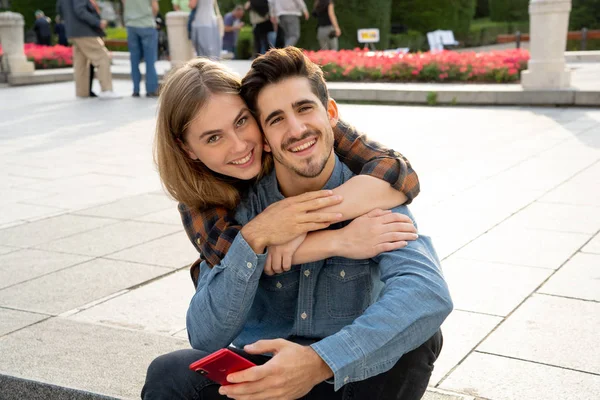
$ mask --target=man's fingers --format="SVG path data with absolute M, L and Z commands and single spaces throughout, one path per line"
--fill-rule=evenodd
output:
M 292 258 L 293 254 L 289 253 L 284 253 L 282 260 L 282 268 L 284 271 L 288 271 L 291 270 L 292 262 Z
M 253 367 L 237 372 L 227 375 L 227 381 L 231 383 L 254 382 L 258 381 L 270 375 L 270 367 L 265 364 Z M 233 388 L 236 386 L 243 386 L 241 385 L 235 385 Z M 245 386 L 251 386 L 249 385 L 242 385 Z M 246 393 L 252 393 L 251 391 Z
M 399 222 L 408 223 L 412 224 L 413 222 L 407 215 L 399 213 L 395 213 L 393 212 L 379 217 L 383 224 L 384 223 L 392 223 Z
M 308 213 L 300 216 L 297 220 L 301 223 L 331 223 L 340 221 L 342 217 L 342 213 L 318 212 L 314 212 L 312 213 Z
M 381 234 L 378 238 L 378 241 L 381 243 L 389 242 L 408 241 L 416 240 L 416 234 L 411 233 L 397 232 L 387 232 L 389 233 L 385 233 Z
M 271 265 L 272 269 L 275 274 L 278 274 L 283 272 L 282 265 L 282 256 L 280 252 L 275 252 L 272 256 Z
M 272 268 L 272 256 L 271 252 L 268 252 L 265 264 L 263 271 L 266 275 L 270 275 L 268 276 L 274 275 Z
M 251 354 L 276 353 L 279 351 L 279 350 L 287 341 L 283 339 L 272 339 L 270 340 L 260 340 L 254 343 L 245 346 L 243 350 Z
M 400 241 L 396 242 L 391 242 L 381 243 L 375 246 L 375 251 L 376 249 L 378 255 L 384 252 L 387 252 L 403 248 L 407 246 L 409 244 L 405 241 Z
M 373 218 L 374 217 L 379 217 L 379 216 L 391 213 L 393 211 L 389 210 L 375 209 L 366 214 L 366 216 Z
M 337 195 L 334 196 L 322 197 L 303 202 L 300 204 L 298 204 L 298 210 L 301 211 L 308 212 L 318 210 L 322 208 L 332 206 L 341 203 L 344 197 Z

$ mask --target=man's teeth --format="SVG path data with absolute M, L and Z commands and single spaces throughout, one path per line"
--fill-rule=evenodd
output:
M 291 149 L 292 152 L 298 152 L 306 149 L 310 147 L 317 142 L 315 141 L 317 140 L 313 140 L 311 141 L 306 143 L 302 145 Z
M 244 164 L 250 160 L 252 153 L 251 151 L 247 156 L 242 159 L 236 160 L 237 161 L 233 161 L 230 163 L 237 165 Z

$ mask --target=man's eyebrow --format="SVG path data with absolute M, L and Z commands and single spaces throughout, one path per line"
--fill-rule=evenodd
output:
M 303 99 L 296 102 L 292 103 L 292 108 L 297 108 L 301 106 L 309 104 L 310 105 L 317 105 L 317 102 L 312 100 L 307 99 Z M 283 112 L 280 108 L 270 113 L 265 119 L 264 123 L 266 124 L 272 119 Z
M 216 130 L 212 130 L 206 131 L 200 134 L 199 138 L 202 139 L 203 137 L 218 133 L 220 133 L 223 131 L 220 129 L 214 129 Z M 235 123 L 245 112 L 249 111 L 246 107 L 242 108 L 233 120 L 235 125 Z

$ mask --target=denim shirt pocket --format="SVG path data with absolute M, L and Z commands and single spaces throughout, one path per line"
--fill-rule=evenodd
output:
M 326 289 L 327 293 L 327 311 L 330 317 L 335 318 L 347 318 L 359 316 L 370 305 L 371 297 L 371 283 L 370 266 L 368 260 L 354 260 L 350 259 L 333 257 L 327 260 L 325 266 Z
M 297 302 L 299 287 L 299 269 L 292 269 L 292 270 L 271 276 L 263 275 L 260 280 L 260 285 L 265 291 L 267 307 L 281 317 L 287 319 L 293 320 L 296 314 Z

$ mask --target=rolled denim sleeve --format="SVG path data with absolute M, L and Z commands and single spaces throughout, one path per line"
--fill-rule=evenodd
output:
M 220 263 L 210 269 L 205 260 L 201 264 L 197 290 L 190 303 L 187 314 L 186 322 L 190 344 L 195 349 L 211 352 L 229 345 L 240 333 L 250 311 L 266 259 L 266 254 L 256 254 L 245 240 L 242 234 L 238 234 L 227 254 Z
M 355 321 L 338 332 L 312 345 L 315 350 L 334 372 L 335 391 L 339 389 L 346 383 L 363 380 L 391 369 L 402 355 L 420 346 L 435 333 L 452 310 L 453 306 L 447 285 L 442 274 L 440 263 L 430 240 L 427 236 L 421 235 L 417 240 L 409 242 L 407 247 L 391 252 L 382 253 L 373 259 L 379 265 L 380 277 L 384 287 L 378 299 Z M 405 205 L 392 210 L 411 216 Z

